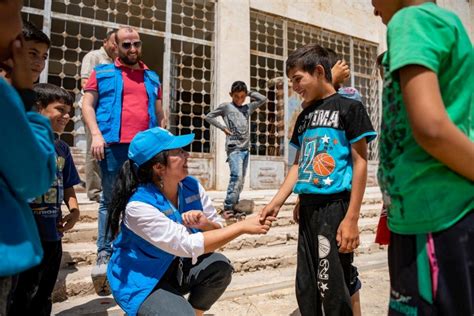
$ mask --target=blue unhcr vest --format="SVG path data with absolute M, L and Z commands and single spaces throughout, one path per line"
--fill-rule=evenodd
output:
M 123 84 L 122 73 L 121 69 L 113 64 L 102 64 L 95 67 L 98 89 L 98 102 L 96 108 L 96 117 L 97 123 L 106 143 L 120 142 L 120 133 L 122 106 Z M 144 71 L 144 82 L 148 98 L 149 128 L 160 126 L 156 117 L 155 108 L 155 103 L 157 99 L 160 86 L 159 77 L 154 71 L 148 69 Z
M 136 315 L 141 305 L 158 283 L 170 266 L 175 256 L 158 248 L 139 236 L 122 224 L 120 232 L 113 244 L 113 253 L 108 264 L 107 277 L 115 300 L 126 313 L 130 316 Z M 176 210 L 153 184 L 140 185 L 128 202 L 138 201 L 146 203 L 155 207 L 174 222 L 182 223 L 181 214 L 190 210 L 202 210 L 203 208 L 200 197 L 198 182 L 195 178 L 187 176 L 181 183 L 179 194 L 179 210 Z

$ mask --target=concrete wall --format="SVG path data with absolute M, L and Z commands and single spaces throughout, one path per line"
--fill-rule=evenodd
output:
M 378 17 L 374 16 L 370 0 L 291 0 L 218 0 L 217 5 L 216 55 L 216 105 L 230 100 L 228 93 L 232 82 L 236 80 L 242 80 L 249 84 L 250 78 L 250 10 L 253 9 L 295 20 L 359 38 L 379 44 L 379 52 L 386 51 L 385 35 L 386 29 Z M 214 129 L 214 139 L 216 143 L 216 189 L 222 190 L 226 189 L 229 177 L 229 169 L 226 162 L 225 143 L 225 136 L 221 131 Z M 459 15 L 470 35 L 473 40 L 474 15 L 473 0 L 438 0 L 438 5 L 452 10 Z M 245 187 L 249 187 L 247 175 Z

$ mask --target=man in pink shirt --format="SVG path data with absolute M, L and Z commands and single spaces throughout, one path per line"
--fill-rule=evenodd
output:
M 107 295 L 106 268 L 112 250 L 111 245 L 113 236 L 106 232 L 107 209 L 111 199 L 112 191 L 115 180 L 124 162 L 128 159 L 127 155 L 129 144 L 137 133 L 152 127 L 160 126 L 164 127 L 165 120 L 161 100 L 161 87 L 158 75 L 147 67 L 141 60 L 142 52 L 142 44 L 138 32 L 129 27 L 123 27 L 116 32 L 116 40 L 118 57 L 113 64 L 103 64 L 95 67 L 84 89 L 83 108 L 84 119 L 91 132 L 92 138 L 91 150 L 92 154 L 99 162 L 102 175 L 102 195 L 99 208 L 97 245 L 98 249 L 97 262 L 91 273 L 95 289 L 99 295 Z

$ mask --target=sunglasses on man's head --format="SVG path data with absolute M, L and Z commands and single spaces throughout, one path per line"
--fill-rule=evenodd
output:
M 133 42 L 122 42 L 121 44 L 122 48 L 126 49 L 127 50 L 131 48 L 132 46 L 132 45 L 137 49 L 141 48 L 142 44 L 142 42 L 140 41 L 137 41 Z

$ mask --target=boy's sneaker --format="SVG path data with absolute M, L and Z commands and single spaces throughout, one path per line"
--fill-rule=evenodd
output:
M 92 268 L 91 276 L 96 293 L 100 296 L 106 296 L 111 294 L 109 285 L 106 274 L 107 272 L 107 265 L 111 255 L 104 251 L 101 251 L 97 257 L 96 265 Z
M 233 215 L 236 221 L 241 221 L 245 220 L 246 216 L 246 213 L 242 211 L 234 210 L 233 213 Z

